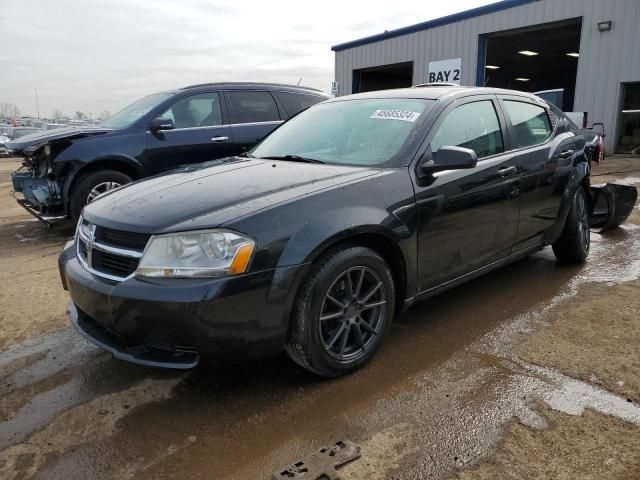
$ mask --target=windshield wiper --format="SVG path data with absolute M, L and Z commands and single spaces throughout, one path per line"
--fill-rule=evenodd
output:
M 293 161 L 298 162 L 308 163 L 327 164 L 324 161 L 316 159 L 301 156 L 297 155 L 292 155 L 288 154 L 283 156 L 276 156 L 258 157 L 262 159 L 275 160 Z
M 237 157 L 252 158 L 256 158 L 256 157 L 249 153 L 245 151 L 246 152 L 240 153 L 242 154 L 237 155 Z

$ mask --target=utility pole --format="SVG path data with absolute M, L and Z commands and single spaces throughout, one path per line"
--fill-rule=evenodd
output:
M 39 110 L 38 97 L 37 90 L 38 89 L 34 88 L 35 94 L 36 103 L 37 113 L 37 118 L 40 119 L 39 114 Z

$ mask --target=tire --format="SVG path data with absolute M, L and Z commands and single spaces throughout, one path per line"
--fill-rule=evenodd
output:
M 552 246 L 555 256 L 560 263 L 567 264 L 579 264 L 584 262 L 588 255 L 590 244 L 590 235 L 589 216 L 587 199 L 583 188 L 578 188 L 575 194 L 571 204 L 563 230 L 560 236 Z
M 335 378 L 356 370 L 371 358 L 381 343 L 391 323 L 395 305 L 395 287 L 392 274 L 384 259 L 376 251 L 360 246 L 345 246 L 340 249 L 332 250 L 315 262 L 303 283 L 294 306 L 293 318 L 295 335 L 287 342 L 286 349 L 289 356 L 302 367 L 324 377 Z
M 71 218 L 76 223 L 84 206 L 88 203 L 90 194 L 98 187 L 105 185 L 106 188 L 103 193 L 111 189 L 131 182 L 132 180 L 129 176 L 119 171 L 113 170 L 103 170 L 90 173 L 80 179 L 72 191 L 69 202 Z

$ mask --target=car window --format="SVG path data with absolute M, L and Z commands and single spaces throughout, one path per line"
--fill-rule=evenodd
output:
M 326 98 L 315 95 L 287 92 L 278 92 L 277 94 L 288 115 L 291 116 L 295 115 L 301 111 L 317 103 L 324 101 Z
M 278 157 L 293 155 L 319 160 L 327 163 L 368 166 L 395 163 L 397 158 L 403 158 L 403 151 L 409 150 L 421 138 L 418 133 L 421 121 L 434 103 L 432 100 L 412 99 L 378 99 L 372 98 L 325 102 L 312 106 L 287 122 L 268 136 L 249 153 L 257 157 Z
M 174 121 L 175 128 L 188 128 L 212 126 L 222 125 L 222 117 L 219 94 L 216 92 L 209 92 L 186 97 L 180 100 L 175 103 L 160 116 Z
M 431 150 L 434 154 L 441 146 L 457 146 L 474 150 L 479 158 L 485 157 L 503 152 L 504 145 L 498 117 L 492 102 L 488 99 L 462 105 L 449 112 L 439 127 L 431 142 Z
M 14 130 L 13 134 L 13 138 L 15 138 L 16 139 L 29 134 L 37 132 L 39 130 L 32 128 L 27 128 L 25 129 L 18 129 Z
M 275 101 L 269 92 L 251 91 L 230 91 L 228 93 L 231 106 L 233 123 L 245 123 L 275 121 L 281 120 Z
M 524 102 L 505 100 L 504 105 L 513 127 L 513 134 L 512 143 L 514 148 L 521 148 L 536 145 L 542 143 L 549 138 L 552 132 L 551 124 L 546 110 L 539 106 Z

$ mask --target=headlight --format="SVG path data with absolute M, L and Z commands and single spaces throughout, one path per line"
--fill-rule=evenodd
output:
M 208 230 L 171 234 L 156 236 L 152 236 L 136 271 L 136 276 L 149 277 L 170 277 L 174 278 L 203 277 L 215 277 L 238 274 L 246 272 L 255 246 L 255 240 L 233 232 L 222 230 Z

